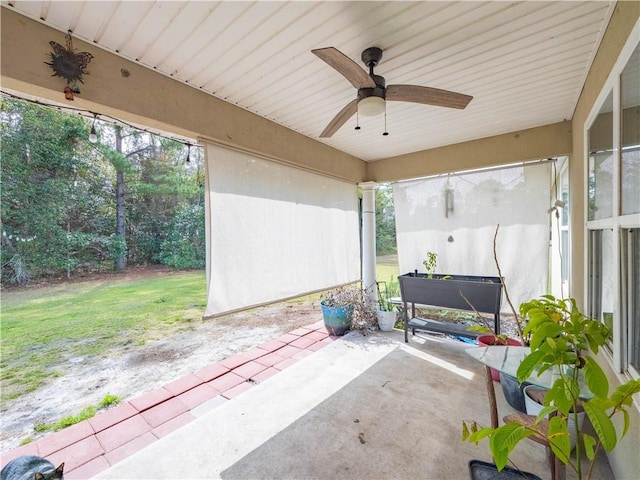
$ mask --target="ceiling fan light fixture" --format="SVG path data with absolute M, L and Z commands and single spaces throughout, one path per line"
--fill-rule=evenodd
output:
M 358 103 L 358 114 L 363 116 L 370 117 L 377 116 L 385 112 L 385 102 L 384 98 L 376 96 L 369 96 L 361 99 Z

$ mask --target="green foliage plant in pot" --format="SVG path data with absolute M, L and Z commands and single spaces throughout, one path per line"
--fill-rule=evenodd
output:
M 512 451 L 520 441 L 535 434 L 544 436 L 556 458 L 574 471 L 578 480 L 591 479 L 593 462 L 600 447 L 610 452 L 624 436 L 630 427 L 628 409 L 633 405 L 633 396 L 640 393 L 640 379 L 629 380 L 609 394 L 609 384 L 606 376 L 595 357 L 611 336 L 611 331 L 606 325 L 581 313 L 574 299 L 559 299 L 546 295 L 520 305 L 520 314 L 529 320 L 522 333 L 530 335 L 530 352 L 522 361 L 517 371 L 517 380 L 523 382 L 531 376 L 549 370 L 557 377 L 544 398 L 544 406 L 537 416 L 532 427 L 516 422 L 508 422 L 497 428 L 481 428 L 474 422 L 463 422 L 463 438 L 476 444 L 485 438 L 489 438 L 489 446 L 498 470 L 504 468 Z M 584 431 L 577 420 L 579 409 L 584 410 L 595 432 L 595 436 Z M 577 438 L 575 455 L 571 456 L 570 438 L 568 425 L 570 416 L 574 418 Z M 590 395 L 581 398 L 581 381 L 588 388 Z M 616 428 L 612 417 L 622 417 L 621 428 Z M 542 422 L 546 423 L 546 429 L 537 429 Z
M 428 275 L 428 278 L 433 278 L 433 274 L 435 271 L 437 264 L 437 254 L 431 251 L 427 251 L 427 256 L 422 262 Z
M 377 325 L 377 317 L 375 309 L 366 302 L 362 290 L 358 287 L 353 285 L 338 288 L 328 291 L 324 298 L 320 303 L 323 315 L 325 327 L 330 335 L 337 336 L 342 336 L 350 330 L 361 330 L 363 331 L 375 329 Z
M 393 331 L 397 318 L 397 305 L 392 302 L 393 292 L 397 291 L 398 287 L 398 284 L 393 282 L 377 282 L 378 304 L 377 316 L 378 326 L 381 331 Z M 381 292 L 380 285 L 384 283 L 384 289 Z

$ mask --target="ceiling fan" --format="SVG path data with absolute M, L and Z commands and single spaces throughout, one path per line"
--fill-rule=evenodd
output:
M 455 92 L 428 87 L 412 85 L 386 85 L 384 77 L 374 74 L 374 67 L 378 65 L 382 57 L 382 50 L 377 47 L 371 47 L 364 50 L 361 55 L 361 60 L 369 69 L 369 74 L 343 53 L 333 47 L 312 50 L 313 53 L 345 77 L 352 85 L 358 89 L 357 98 L 346 105 L 329 123 L 320 135 L 321 138 L 330 137 L 341 128 L 344 123 L 357 112 L 364 116 L 375 116 L 385 111 L 385 101 L 399 101 L 419 103 L 451 108 L 464 109 L 473 97 Z

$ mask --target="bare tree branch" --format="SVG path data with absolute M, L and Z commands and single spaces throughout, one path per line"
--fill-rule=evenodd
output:
M 507 285 L 503 276 L 499 262 L 497 252 L 497 239 L 500 225 L 498 224 L 496 228 L 493 240 L 493 247 L 494 259 L 497 269 L 499 278 L 501 278 L 506 299 L 509 306 L 512 312 L 515 317 L 515 322 L 517 327 L 518 333 L 524 344 L 524 337 L 520 320 L 519 316 L 511 301 L 508 291 Z

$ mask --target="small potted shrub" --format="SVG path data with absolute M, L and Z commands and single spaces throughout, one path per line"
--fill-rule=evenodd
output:
M 320 303 L 323 315 L 325 327 L 330 335 L 337 336 L 343 336 L 347 331 L 356 329 L 361 330 L 374 329 L 377 324 L 377 317 L 375 309 L 366 303 L 362 290 L 358 287 L 352 285 L 338 288 L 328 291 L 325 297 Z
M 392 282 L 388 284 L 385 282 L 377 282 L 378 300 L 378 305 L 377 316 L 378 326 L 381 331 L 391 331 L 394 329 L 397 318 L 397 306 L 391 300 L 393 295 L 392 291 L 397 290 L 397 285 Z M 384 283 L 384 289 L 382 292 L 379 285 Z

